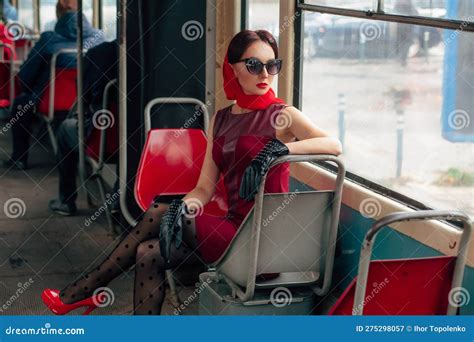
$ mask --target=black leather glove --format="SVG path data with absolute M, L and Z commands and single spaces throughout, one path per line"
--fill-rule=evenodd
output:
M 171 203 L 165 214 L 163 216 L 161 220 L 159 237 L 160 251 L 166 263 L 168 264 L 171 250 L 171 246 L 174 240 L 176 248 L 179 248 L 182 242 L 183 217 L 186 212 L 186 206 L 185 202 L 180 199 L 174 199 Z
M 281 156 L 289 154 L 289 150 L 286 145 L 277 139 L 273 139 L 267 143 L 251 162 L 249 166 L 245 169 L 240 186 L 239 196 L 247 201 L 253 200 L 255 195 L 258 191 L 259 186 L 263 177 L 269 169 L 271 163 L 276 159 Z

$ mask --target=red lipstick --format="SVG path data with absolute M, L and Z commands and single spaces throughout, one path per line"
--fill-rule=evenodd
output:
M 267 87 L 267 84 L 265 83 L 260 83 L 256 85 L 257 87 L 263 89 Z

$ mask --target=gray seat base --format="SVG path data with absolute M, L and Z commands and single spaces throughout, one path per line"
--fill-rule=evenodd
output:
M 205 272 L 200 274 L 199 278 L 201 283 L 199 297 L 199 315 L 310 315 L 314 307 L 316 297 L 311 288 L 307 287 L 278 287 L 271 289 L 261 289 L 255 292 L 254 299 L 244 302 L 232 295 L 232 289 L 225 281 L 218 278 L 215 272 Z

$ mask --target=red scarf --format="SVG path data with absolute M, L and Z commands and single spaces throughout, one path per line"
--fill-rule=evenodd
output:
M 239 107 L 247 109 L 253 109 L 257 110 L 266 109 L 270 105 L 274 103 L 285 103 L 282 99 L 276 97 L 274 92 L 272 88 L 269 89 L 266 94 L 262 95 L 248 95 L 244 93 L 238 81 L 235 77 L 231 66 L 228 61 L 227 52 L 223 64 L 224 89 L 226 94 L 227 99 L 232 100 L 236 100 Z

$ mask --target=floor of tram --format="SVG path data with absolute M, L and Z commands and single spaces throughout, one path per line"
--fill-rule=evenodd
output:
M 40 139 L 33 142 L 33 151 L 30 156 L 28 171 L 8 170 L 0 166 L 0 203 L 3 208 L 0 212 L 0 315 L 48 315 L 52 313 L 41 302 L 41 293 L 44 288 L 62 288 L 77 277 L 80 273 L 104 259 L 119 239 L 108 230 L 105 217 L 101 215 L 87 226 L 86 221 L 98 209 L 88 207 L 84 191 L 80 192 L 78 200 L 78 215 L 71 217 L 65 217 L 53 214 L 47 208 L 48 201 L 57 196 L 58 178 L 53 155 L 46 132 L 42 131 Z M 100 315 L 131 315 L 133 308 L 133 284 L 134 270 L 132 269 L 112 281 L 108 286 L 112 291 L 113 304 L 96 310 L 91 314 Z M 0 160 L 7 158 L 11 150 L 11 136 L 8 132 L 0 134 Z M 194 286 L 185 286 L 178 281 L 179 296 L 182 301 L 193 292 Z M 172 315 L 176 312 L 168 291 L 162 313 Z M 186 308 L 180 314 L 197 314 L 197 302 L 188 301 Z M 78 309 L 69 314 L 81 314 L 84 309 Z M 98 207 L 101 202 L 95 201 Z

